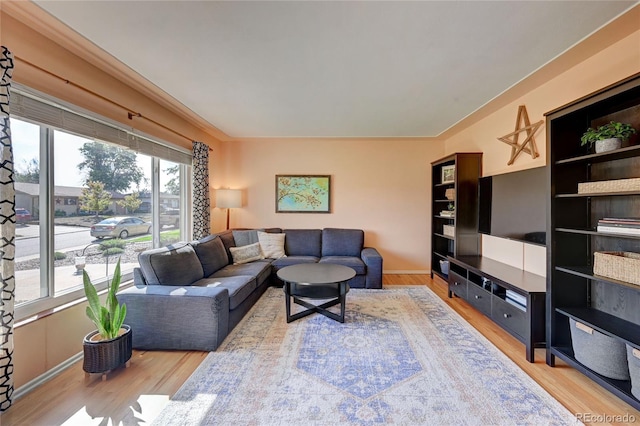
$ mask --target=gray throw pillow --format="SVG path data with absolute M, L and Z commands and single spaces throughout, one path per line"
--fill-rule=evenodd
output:
M 282 257 L 286 257 L 284 245 L 285 245 L 285 233 L 269 233 L 258 231 L 258 237 L 260 246 L 263 257 L 266 258 L 277 259 Z
M 231 247 L 230 250 L 233 258 L 233 262 L 235 266 L 236 265 L 250 262 L 264 258 L 261 252 L 260 245 L 257 241 L 256 243 L 247 245 L 240 247 Z

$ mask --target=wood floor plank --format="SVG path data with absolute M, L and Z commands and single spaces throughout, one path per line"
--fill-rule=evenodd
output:
M 131 366 L 126 369 L 122 368 L 111 373 L 106 381 L 101 381 L 99 374 L 86 379 L 79 362 L 15 402 L 11 408 L 0 416 L 0 425 L 5 426 L 19 425 L 42 426 L 69 424 L 90 425 L 106 424 L 143 425 L 148 424 L 158 415 L 169 399 L 192 373 L 206 356 L 207 352 L 183 351 L 134 351 Z M 383 286 L 404 285 L 426 285 L 503 352 L 545 389 L 573 413 L 590 413 L 594 415 L 622 416 L 626 414 L 635 417 L 635 422 L 640 422 L 640 413 L 575 370 L 558 361 L 558 367 L 553 368 L 546 365 L 544 349 L 536 349 L 536 363 L 526 362 L 524 345 L 465 302 L 457 298 L 448 299 L 446 283 L 438 278 L 432 281 L 428 275 L 383 275 Z M 610 421 L 597 424 L 616 424 Z

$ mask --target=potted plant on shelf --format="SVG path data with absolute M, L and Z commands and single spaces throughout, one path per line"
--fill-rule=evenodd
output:
M 98 294 L 87 273 L 83 269 L 83 279 L 84 289 L 89 305 L 86 309 L 87 315 L 98 329 L 85 336 L 83 343 L 84 360 L 83 369 L 86 373 L 104 373 L 102 380 L 106 379 L 106 373 L 124 364 L 129 365 L 129 361 L 132 355 L 132 332 L 130 327 L 123 322 L 126 316 L 126 304 L 120 305 L 116 297 L 121 279 L 120 260 L 118 260 L 111 283 L 108 287 L 105 304 L 101 304 Z
M 613 121 L 610 122 L 596 128 L 598 129 L 589 128 L 581 137 L 581 146 L 588 145 L 591 147 L 595 142 L 595 152 L 598 153 L 614 150 L 620 148 L 623 140 L 627 140 L 631 135 L 636 133 L 636 131 L 631 125 Z

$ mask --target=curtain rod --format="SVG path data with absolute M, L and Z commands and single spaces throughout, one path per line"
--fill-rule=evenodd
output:
M 127 111 L 127 116 L 129 120 L 133 120 L 134 117 L 141 118 L 176 135 L 192 142 L 196 140 L 186 136 L 158 122 L 139 113 L 102 95 L 84 87 L 30 62 L 18 56 L 13 56 L 18 60 L 36 69 L 64 82 L 64 83 L 79 89 L 100 99 Z

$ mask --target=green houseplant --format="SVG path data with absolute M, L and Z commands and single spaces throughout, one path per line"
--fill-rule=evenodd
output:
M 87 272 L 83 269 L 83 284 L 88 303 L 85 313 L 98 329 L 86 335 L 83 341 L 84 359 L 83 368 L 86 373 L 105 373 L 123 364 L 128 364 L 132 354 L 132 335 L 131 328 L 123 323 L 127 313 L 125 304 L 120 305 L 116 297 L 121 281 L 121 275 L 120 260 L 117 261 L 112 280 L 108 287 L 105 304 L 101 304 L 98 294 Z
M 604 152 L 620 148 L 622 141 L 628 139 L 631 135 L 636 133 L 636 130 L 629 124 L 612 121 L 608 123 L 600 126 L 595 129 L 590 128 L 581 136 L 581 145 L 583 146 L 588 145 L 590 148 L 595 142 L 595 148 L 596 152 Z
M 89 305 L 86 309 L 86 314 L 96 326 L 102 339 L 112 339 L 117 337 L 126 316 L 126 305 L 119 305 L 116 295 L 121 281 L 120 260 L 118 260 L 111 283 L 108 288 L 107 296 L 105 306 L 101 305 L 97 292 L 86 270 L 83 270 L 83 279 L 84 289 Z

